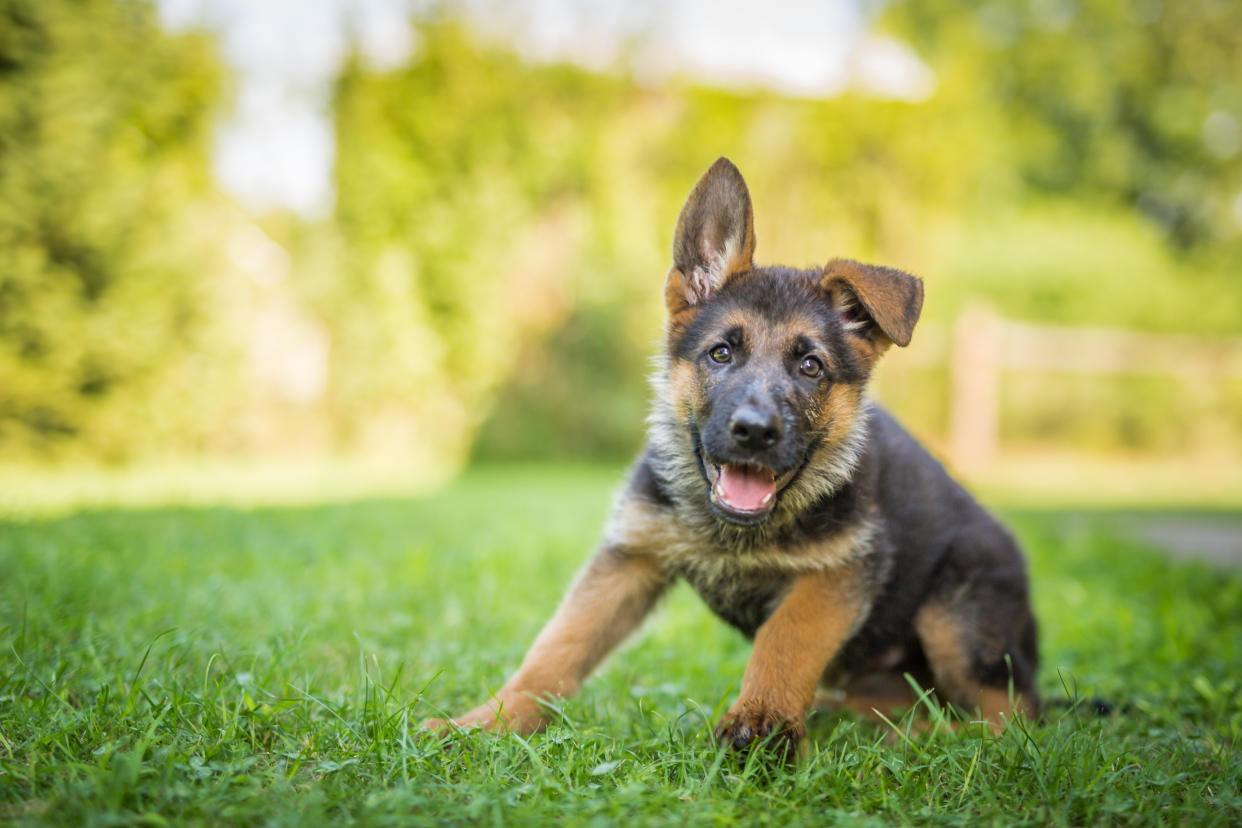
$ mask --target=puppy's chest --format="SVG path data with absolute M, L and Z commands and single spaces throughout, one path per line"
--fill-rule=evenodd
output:
M 777 607 L 797 575 L 831 569 L 854 557 L 865 542 L 864 527 L 855 527 L 823 538 L 794 540 L 778 538 L 766 540 L 720 537 L 710 525 L 636 498 L 621 501 L 606 534 L 609 543 L 633 553 L 652 556 L 669 576 L 685 578 L 715 614 L 750 637 Z
M 672 570 L 678 575 L 685 578 L 714 613 L 748 637 L 753 637 L 757 629 L 771 615 L 785 595 L 794 577 L 793 573 L 780 570 L 741 565 L 718 552 L 717 558 L 705 555 L 682 561 Z

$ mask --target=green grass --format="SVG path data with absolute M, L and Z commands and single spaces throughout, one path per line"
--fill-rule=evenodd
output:
M 1126 711 L 1109 719 L 1065 710 L 996 735 L 962 731 L 889 744 L 887 729 L 843 715 L 816 714 L 807 758 L 793 770 L 767 768 L 756 756 L 742 765 L 716 751 L 709 738 L 711 722 L 735 692 L 749 651 L 745 641 L 711 617 L 687 588 L 676 589 L 638 639 L 615 656 L 546 734 L 530 738 L 462 736 L 443 744 L 418 738 L 410 728 L 424 717 L 471 707 L 510 673 L 597 538 L 618 472 L 571 467 L 474 471 L 438 495 L 268 506 L 33 504 L 0 511 L 0 822 L 74 824 L 464 824 L 987 824 L 1236 824 L 1242 811 L 1242 576 L 1180 563 L 1109 536 L 1091 514 L 1045 511 L 1009 513 L 1030 554 L 1043 638 L 1042 690 L 1054 699 L 1068 688 L 1120 702 Z

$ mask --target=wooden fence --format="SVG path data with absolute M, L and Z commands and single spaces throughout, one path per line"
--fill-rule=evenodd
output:
M 958 319 L 946 344 L 951 380 L 947 445 L 954 464 L 962 468 L 977 468 L 990 462 L 996 453 L 1000 407 L 1000 383 L 1003 370 L 1071 374 L 1171 376 L 1191 381 L 1208 382 L 1242 378 L 1242 337 L 1212 339 L 1185 335 L 1153 334 L 1105 328 L 1074 328 L 1033 324 L 1005 319 L 986 306 L 977 305 L 967 308 Z

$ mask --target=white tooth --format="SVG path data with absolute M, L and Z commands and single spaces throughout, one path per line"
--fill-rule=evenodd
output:
M 767 494 L 765 494 L 760 504 L 765 506 L 771 501 L 773 496 L 771 492 Z

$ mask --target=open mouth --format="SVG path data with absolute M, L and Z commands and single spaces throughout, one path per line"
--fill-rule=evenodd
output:
M 699 469 L 709 487 L 709 505 L 718 516 L 734 524 L 752 526 L 763 523 L 771 515 L 782 491 L 804 468 L 815 445 L 809 447 L 801 462 L 783 473 L 753 462 L 716 462 L 708 458 L 698 428 L 691 425 L 690 434 Z
M 749 525 L 765 521 L 774 508 L 779 492 L 793 477 L 798 468 L 779 475 L 772 470 L 758 465 L 734 463 L 712 463 L 703 458 L 703 470 L 710 488 L 710 501 L 714 509 L 723 517 L 732 522 Z

